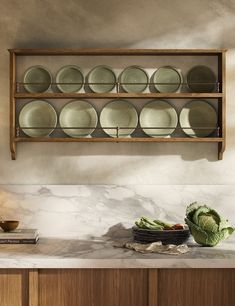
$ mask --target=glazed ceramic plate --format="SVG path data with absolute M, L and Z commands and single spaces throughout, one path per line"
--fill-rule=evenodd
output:
M 116 128 L 117 127 L 121 127 L 125 129 L 119 129 L 119 137 L 126 137 L 133 133 L 138 123 L 138 117 L 137 112 L 134 106 L 130 102 L 123 100 L 114 100 L 105 105 L 101 112 L 100 117 L 100 122 L 101 126 L 106 134 L 110 135 L 112 137 L 117 137 L 117 129 L 106 129 L 105 127 L 112 127 Z
M 192 137 L 204 137 L 208 136 L 216 129 L 217 125 L 217 113 L 215 109 L 206 101 L 198 100 L 193 100 L 185 105 L 180 114 L 180 124 L 185 134 L 186 134 Z M 201 127 L 208 127 L 208 129 L 196 129 Z
M 50 88 L 52 81 L 52 77 L 50 72 L 45 67 L 37 65 L 38 66 L 33 66 L 28 69 L 24 74 L 23 80 L 25 89 L 29 92 L 34 93 L 40 93 L 45 92 Z
M 163 100 L 155 100 L 146 104 L 141 111 L 140 116 L 140 125 L 144 132 L 148 135 L 152 137 L 166 137 L 173 133 L 177 125 L 178 121 L 178 116 L 176 111 L 173 106 L 172 106 L 167 102 Z M 155 127 L 155 129 L 148 129 L 152 127 Z M 165 129 L 160 129 L 163 127 Z
M 44 137 L 50 135 L 53 131 L 56 126 L 57 122 L 57 114 L 55 110 L 52 105 L 45 101 L 41 100 L 34 100 L 25 105 L 20 112 L 19 117 L 19 123 L 20 127 L 24 127 L 28 128 L 33 127 L 46 127 L 44 128 L 50 127 L 47 129 L 22 129 L 25 134 L 31 137 Z
M 153 76 L 154 87 L 155 87 L 158 92 L 165 92 L 167 93 L 172 92 L 176 92 L 179 88 L 182 82 L 182 78 L 180 73 L 174 68 L 169 66 L 164 66 L 166 67 L 161 67 L 156 70 Z
M 192 92 L 202 92 L 200 93 L 208 92 L 212 92 L 215 90 L 216 86 L 216 77 L 214 73 L 209 67 L 201 65 L 193 67 L 188 73 L 187 76 L 187 82 L 188 86 Z
M 112 91 L 115 86 L 116 82 L 116 76 L 113 70 L 109 67 L 104 65 L 100 65 L 92 69 L 88 75 L 88 79 L 89 87 L 93 92 L 100 93 L 108 92 Z
M 89 136 L 94 130 L 97 125 L 98 119 L 97 114 L 93 106 L 89 103 L 85 101 L 81 100 L 74 100 L 65 105 L 61 111 L 59 118 L 59 122 L 62 129 L 68 136 L 76 138 Z M 74 127 L 77 129 L 63 129 L 64 128 L 68 128 L 70 127 Z M 80 127 L 84 128 L 83 130 L 78 128 Z
M 138 92 L 142 92 L 146 89 L 148 85 L 149 79 L 147 72 L 142 68 L 138 66 L 130 66 L 123 70 L 121 74 L 120 79 L 121 85 L 124 91 L 132 93 Z
M 56 77 L 56 81 L 58 89 L 62 92 L 67 93 L 79 92 L 80 91 L 82 87 L 84 82 L 84 78 L 82 73 L 79 67 L 74 65 L 69 65 L 62 67 L 57 73 Z

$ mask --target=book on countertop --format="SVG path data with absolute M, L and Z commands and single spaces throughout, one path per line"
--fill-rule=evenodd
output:
M 36 244 L 39 238 L 39 234 L 37 229 L 16 229 L 16 230 L 9 232 L 0 232 L 0 244 Z

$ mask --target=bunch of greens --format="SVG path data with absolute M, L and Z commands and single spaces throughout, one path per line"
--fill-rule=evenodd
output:
M 189 227 L 190 231 L 196 242 L 204 246 L 215 246 L 221 241 L 228 238 L 234 231 L 234 228 L 230 225 L 228 221 L 221 216 L 214 210 L 205 205 L 201 205 L 196 202 L 194 202 L 187 207 L 185 221 Z
M 140 219 L 135 222 L 136 226 L 140 228 L 145 229 L 161 230 L 168 229 L 172 228 L 173 225 L 169 224 L 159 220 L 153 220 L 149 218 L 145 217 L 141 217 Z

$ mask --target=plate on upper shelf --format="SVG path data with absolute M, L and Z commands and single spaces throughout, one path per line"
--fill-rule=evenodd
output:
M 80 67 L 79 67 L 75 65 L 66 65 L 59 70 L 56 75 L 56 79 L 57 87 L 61 92 L 68 93 L 75 93 L 80 91 L 84 83 L 84 77 L 81 71 Z
M 213 71 L 209 67 L 202 65 L 198 65 L 190 69 L 187 75 L 187 84 L 190 90 L 193 92 L 207 93 L 214 92 L 216 88 L 216 77 Z
M 52 81 L 52 76 L 49 70 L 43 66 L 38 65 L 30 67 L 26 70 L 23 77 L 24 87 L 28 92 L 33 93 L 42 93 L 48 91 L 51 85 Z
M 91 90 L 96 93 L 102 93 L 109 92 L 113 90 L 116 84 L 116 76 L 114 72 L 111 67 L 104 65 L 100 65 L 95 67 L 89 72 L 87 79 L 88 79 L 88 85 Z
M 42 137 L 49 136 L 54 130 L 57 124 L 57 114 L 54 108 L 51 104 L 46 101 L 42 100 L 35 100 L 26 104 L 21 110 L 19 116 L 19 126 L 28 128 L 33 127 L 45 127 L 45 128 L 49 127 L 49 129 L 21 129 L 25 134 L 31 137 Z
M 74 138 L 87 137 L 94 131 L 97 125 L 98 121 L 98 117 L 96 111 L 92 105 L 86 101 L 82 100 L 73 100 L 66 104 L 62 109 L 60 113 L 59 120 L 60 125 L 65 134 L 69 136 Z M 68 129 L 73 126 L 76 129 Z M 84 129 L 79 129 L 79 127 L 82 128 Z
M 140 93 L 144 91 L 147 87 L 149 82 L 149 78 L 147 73 L 142 67 L 138 66 L 130 66 L 126 68 L 125 68 L 121 74 L 120 77 L 120 81 L 122 89 L 126 92 L 131 93 Z
M 159 67 L 154 73 L 153 76 L 153 80 L 155 89 L 159 92 L 165 93 L 169 93 L 178 91 L 181 85 L 182 81 L 182 76 L 179 71 L 175 68 L 170 66 Z
M 181 111 L 179 119 L 181 127 L 185 134 L 189 135 L 191 137 L 206 137 L 213 133 L 217 127 L 217 113 L 215 109 L 208 102 L 204 100 L 192 100 L 184 106 Z M 205 129 L 196 129 L 198 128 L 207 128 Z
M 175 109 L 172 105 L 167 102 L 163 100 L 154 100 L 144 105 L 140 113 L 140 125 L 143 131 L 148 135 L 152 137 L 166 137 L 172 134 L 177 126 L 178 122 L 178 117 L 177 113 Z M 152 127 L 154 129 L 148 129 Z
M 100 114 L 100 123 L 105 133 L 112 137 L 117 137 L 117 132 L 116 128 L 119 127 L 125 128 L 119 130 L 118 135 L 120 137 L 126 137 L 132 134 L 136 128 L 138 124 L 138 115 L 136 110 L 134 106 L 130 102 L 123 100 L 113 100 L 104 106 Z M 112 129 L 107 129 L 110 128 Z

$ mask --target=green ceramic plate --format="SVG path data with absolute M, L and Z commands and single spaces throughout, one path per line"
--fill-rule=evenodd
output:
M 145 105 L 141 111 L 140 116 L 140 125 L 144 132 L 148 135 L 152 137 L 166 137 L 173 133 L 177 125 L 178 121 L 178 116 L 176 111 L 172 105 L 167 102 L 163 100 L 153 100 Z M 150 128 L 155 127 L 159 129 L 144 129 L 146 128 Z M 168 128 L 166 129 L 161 129 L 161 127 Z M 168 127 L 172 127 L 169 130 Z
M 202 92 L 200 93 L 208 92 L 212 92 L 215 90 L 216 86 L 216 77 L 214 73 L 209 67 L 201 65 L 193 67 L 188 73 L 187 76 L 187 82 L 189 89 L 193 92 Z
M 138 123 L 138 116 L 137 112 L 135 108 L 130 102 L 123 100 L 114 100 L 105 105 L 105 106 L 102 110 L 100 116 L 100 122 L 101 126 L 106 134 L 110 135 L 112 137 L 117 137 L 117 130 L 115 129 L 105 129 L 105 127 L 121 127 L 125 129 L 119 129 L 119 137 L 126 137 L 133 133 Z
M 116 84 L 116 76 L 113 70 L 109 66 L 101 65 L 97 66 L 90 71 L 88 75 L 88 79 L 89 87 L 93 92 L 100 93 L 108 92 L 112 91 Z
M 166 67 L 161 67 L 157 69 L 153 75 L 153 79 L 154 85 L 157 91 L 160 92 L 165 92 L 167 93 L 172 92 L 176 92 L 179 88 L 182 82 L 182 77 L 180 73 L 174 68 L 169 66 L 164 66 Z
M 48 129 L 23 129 L 23 132 L 27 135 L 31 137 L 44 137 L 50 135 L 53 131 L 56 126 L 57 122 L 57 114 L 55 110 L 52 105 L 47 102 L 43 100 L 34 100 L 25 105 L 20 112 L 19 117 L 19 123 L 20 127 L 28 127 L 26 128 L 33 127 L 51 127 Z
M 125 68 L 122 73 L 121 72 L 120 79 L 121 85 L 124 91 L 132 93 L 138 92 L 142 92 L 146 89 L 148 85 L 149 79 L 147 72 L 141 67 L 137 66 L 130 66 L 126 68 Z
M 74 65 L 68 65 L 63 67 L 57 72 L 56 79 L 56 83 L 69 83 L 67 84 L 57 84 L 58 89 L 62 92 L 67 93 L 79 92 L 80 91 L 82 87 L 84 82 L 84 78 L 82 73 L 79 67 Z M 70 84 L 72 83 L 78 83 L 76 84 Z
M 81 100 L 75 100 L 70 102 L 64 106 L 60 113 L 59 120 L 60 125 L 64 131 L 68 136 L 76 138 L 85 137 L 89 136 L 95 129 L 97 125 L 98 119 L 97 113 L 93 106 L 89 103 L 85 101 Z M 74 127 L 77 129 L 63 129 L 64 128 L 68 128 L 70 127 Z M 82 127 L 86 129 L 78 129 Z
M 50 88 L 52 81 L 52 77 L 50 72 L 45 67 L 38 65 L 37 66 L 33 66 L 26 70 L 25 74 L 24 72 L 23 82 L 27 84 L 24 84 L 24 88 L 29 92 L 34 93 L 40 93 L 45 92 Z
M 184 132 L 186 134 L 192 137 L 204 137 L 208 136 L 216 129 L 217 125 L 217 113 L 215 109 L 206 101 L 198 100 L 193 100 L 186 104 L 182 110 L 180 114 L 180 125 Z M 211 128 L 205 129 L 194 129 L 194 128 L 207 127 Z M 188 128 L 190 129 L 183 129 Z

